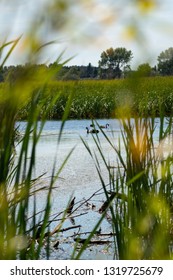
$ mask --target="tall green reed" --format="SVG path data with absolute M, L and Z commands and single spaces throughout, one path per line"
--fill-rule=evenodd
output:
M 79 259 L 81 255 L 108 211 L 110 212 L 112 229 L 114 236 L 114 257 L 117 259 L 172 259 L 172 231 L 173 181 L 173 159 L 172 118 L 167 119 L 163 115 L 159 119 L 151 118 L 131 118 L 127 116 L 120 118 L 121 130 L 121 135 L 117 144 L 102 130 L 104 136 L 114 152 L 116 165 L 110 169 L 109 162 L 102 150 L 102 146 L 99 137 L 94 137 L 94 141 L 104 163 L 109 176 L 109 182 L 108 186 L 101 172 L 100 163 L 96 155 L 84 141 L 84 143 L 94 161 L 105 195 L 106 202 L 101 212 L 101 217 L 93 231 L 85 242 L 84 246 L 76 256 Z
M 125 153 L 125 157 L 122 156 L 122 148 L 120 147 L 116 150 L 119 161 L 124 170 L 123 179 L 114 192 L 126 193 L 126 200 L 120 202 L 123 206 L 123 211 L 118 212 L 118 222 L 117 233 L 123 241 L 123 246 L 117 242 L 118 250 L 120 258 L 154 259 L 168 259 L 172 256 L 169 251 L 170 243 L 170 229 L 171 223 L 170 210 L 170 206 L 172 202 L 172 151 L 167 155 L 164 154 L 164 149 L 167 145 L 171 148 L 172 137 L 171 133 L 172 117 L 168 122 L 165 129 L 165 120 L 161 116 L 160 121 L 158 134 L 155 135 L 155 124 L 154 119 L 140 119 L 142 118 L 134 119 L 134 123 L 130 120 L 122 120 L 122 136 Z M 164 141 L 168 141 L 162 149 L 156 148 Z M 154 140 L 157 136 L 158 143 Z
M 34 173 L 36 160 L 36 151 L 39 140 L 46 121 L 50 112 L 60 96 L 59 92 L 51 96 L 45 93 L 45 87 L 48 82 L 55 73 L 53 71 L 48 75 L 35 69 L 34 65 L 28 65 L 24 72 L 19 75 L 14 82 L 8 81 L 6 83 L 0 97 L 0 259 L 39 259 L 43 249 L 45 249 L 47 258 L 49 258 L 50 252 L 50 235 L 49 231 L 51 207 L 51 196 L 54 184 L 71 152 L 67 156 L 67 157 L 57 171 L 56 168 L 56 156 L 52 170 L 51 180 L 47 186 L 38 185 L 40 177 L 34 177 Z M 16 121 L 19 120 L 19 113 L 22 108 L 27 106 L 28 103 L 28 115 L 24 135 L 19 135 L 16 125 Z M 64 124 L 67 118 L 71 102 L 71 97 L 70 95 L 63 113 L 62 123 L 57 144 L 60 142 Z M 38 210 L 36 197 L 38 192 L 46 191 L 46 199 L 42 210 Z M 2 63 L 2 68 L 8 57 L 12 52 L 18 41 L 8 43 L 1 47 L 1 53 L 6 46 L 10 46 L 10 49 Z M 21 145 L 16 156 L 16 145 Z

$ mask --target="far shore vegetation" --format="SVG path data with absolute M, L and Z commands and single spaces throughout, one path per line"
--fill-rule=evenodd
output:
M 141 78 L 136 78 L 109 80 L 61 81 L 51 81 L 42 89 L 43 95 L 47 99 L 40 111 L 40 119 L 44 114 L 45 108 L 49 106 L 54 97 L 58 94 L 59 97 L 47 115 L 47 119 L 51 119 L 58 120 L 62 118 L 68 100 L 71 95 L 73 95 L 73 97 L 69 111 L 68 119 L 87 119 L 110 118 L 119 118 L 119 108 L 123 108 L 124 117 L 126 115 L 144 117 L 149 116 L 158 117 L 161 111 L 166 116 L 172 115 L 173 101 L 173 77 L 139 77 Z M 17 112 L 17 120 L 27 120 L 29 109 L 31 105 L 31 102 L 28 98 L 28 102 Z M 41 86 L 37 80 L 37 82 L 31 81 L 32 86 L 34 91 L 38 91 Z M 0 95 L 3 96 L 7 83 L 0 83 Z M 23 90 L 21 86 L 21 95 Z
M 43 106 L 48 106 L 57 93 L 59 97 L 47 116 L 48 119 L 61 119 L 69 96 L 73 95 L 73 99 L 70 108 L 68 118 L 73 119 L 115 118 L 119 116 L 119 107 L 123 106 L 128 108 L 128 113 L 124 107 L 124 114 L 129 114 L 129 109 L 131 116 L 159 116 L 161 110 L 166 117 L 172 115 L 173 93 L 173 48 L 163 51 L 157 58 L 158 63 L 153 68 L 147 63 L 139 65 L 136 70 L 132 70 L 130 64 L 133 57 L 132 52 L 122 48 L 111 48 L 101 53 L 101 58 L 98 63 L 98 67 L 92 66 L 90 62 L 87 66 L 65 66 L 59 62 L 55 62 L 49 65 L 30 64 L 13 66 L 3 66 L 0 70 L 0 94 L 2 97 L 7 86 L 13 88 L 13 85 L 20 79 L 27 79 L 28 72 L 33 72 L 32 79 L 29 80 L 30 85 L 36 93 L 41 86 L 41 79 L 46 76 L 51 77 L 46 85 L 42 90 L 43 95 L 47 96 L 47 103 Z M 28 116 L 28 111 L 30 104 L 30 99 L 18 113 L 17 120 L 25 120 Z M 40 115 L 44 112 L 45 108 L 41 108 Z M 21 95 L 23 90 L 21 86 Z

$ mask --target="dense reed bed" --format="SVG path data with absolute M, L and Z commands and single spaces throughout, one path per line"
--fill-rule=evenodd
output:
M 128 114 L 130 109 L 130 114 L 133 116 L 159 116 L 160 111 L 164 112 L 164 115 L 172 115 L 173 95 L 173 77 L 150 77 L 146 78 L 138 77 L 133 77 L 119 80 L 92 80 L 70 81 L 49 81 L 44 88 L 43 93 L 47 98 L 47 104 L 44 105 L 49 107 L 49 104 L 54 97 L 59 93 L 59 98 L 50 111 L 48 115 L 48 119 L 61 119 L 68 99 L 69 95 L 73 94 L 73 99 L 68 117 L 72 119 L 105 118 L 119 117 L 119 108 L 123 108 L 124 114 Z M 26 119 L 28 115 L 28 110 L 30 106 L 30 102 L 28 102 L 27 106 L 23 107 L 18 114 L 18 119 Z M 40 87 L 39 82 L 32 81 L 33 89 L 34 87 L 36 92 Z M 2 95 L 6 84 L 1 83 L 0 86 L 0 91 Z M 45 109 L 44 106 L 40 112 L 40 118 Z M 40 81 L 42 78 L 40 73 L 40 75 Z

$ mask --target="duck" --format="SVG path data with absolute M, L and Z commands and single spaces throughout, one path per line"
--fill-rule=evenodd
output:
M 87 134 L 90 133 L 99 133 L 99 130 L 95 129 L 88 130 L 90 129 L 87 127 L 86 126 Z

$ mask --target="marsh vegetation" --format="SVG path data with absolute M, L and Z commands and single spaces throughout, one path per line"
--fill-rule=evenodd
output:
M 2 92 L 8 89 L 9 97 L 1 102 L 1 201 L 1 258 L 6 259 L 18 258 L 27 259 L 50 258 L 52 250 L 55 246 L 59 257 L 60 244 L 63 237 L 62 232 L 75 231 L 68 238 L 73 238 L 71 254 L 68 258 L 79 259 L 86 255 L 89 246 L 97 247 L 101 245 L 106 248 L 108 257 L 119 259 L 172 259 L 172 161 L 172 128 L 171 105 L 171 78 L 149 79 L 136 80 L 119 81 L 98 81 L 94 83 L 90 81 L 77 83 L 56 83 L 56 89 L 51 91 L 50 82 L 39 85 L 39 90 L 31 80 L 23 99 L 13 99 L 10 88 L 5 84 Z M 75 151 L 74 146 L 70 148 L 63 159 L 55 154 L 49 176 L 49 180 L 45 180 L 44 174 L 36 174 L 35 169 L 37 162 L 36 152 L 47 120 L 53 117 L 53 112 L 60 112 L 60 107 L 62 113 L 54 148 L 61 151 L 61 142 L 65 141 L 63 133 L 66 123 L 74 114 L 85 109 L 85 113 L 81 113 L 80 118 L 89 116 L 87 122 L 100 131 L 98 135 L 90 135 L 92 147 L 86 138 L 86 134 L 81 133 L 81 143 L 90 157 L 100 182 L 92 194 L 75 199 L 67 193 L 62 208 L 58 197 L 57 180 L 61 180 L 62 169 L 66 174 L 66 164 L 74 165 L 70 159 Z M 120 130 L 117 136 L 117 130 L 100 128 L 101 119 L 98 124 L 96 119 L 98 111 L 102 113 L 103 103 L 105 108 L 111 104 L 110 117 L 114 112 L 117 118 L 110 121 L 119 123 Z M 96 214 L 95 223 L 92 229 L 83 231 L 79 224 L 74 224 L 78 217 L 85 222 L 86 206 L 88 211 Z M 25 116 L 25 128 L 20 136 L 16 138 L 16 122 Z M 52 213 L 52 197 L 56 197 L 59 202 L 58 212 Z M 39 208 L 38 198 L 44 190 L 44 207 Z M 93 201 L 101 191 L 101 198 L 98 204 L 94 205 Z M 106 153 L 111 148 L 111 158 L 115 159 L 113 165 Z M 109 230 L 104 232 L 105 220 L 109 225 Z M 143 90 L 142 98 L 138 96 L 138 89 Z M 13 93 L 19 94 L 18 87 Z M 103 139 L 107 144 L 104 150 Z M 15 149 L 19 152 L 16 159 Z M 84 168 L 87 174 L 87 164 Z M 157 103 L 156 100 L 156 88 L 157 90 Z M 107 119 L 104 123 L 111 122 Z M 169 92 L 169 98 L 165 91 Z M 85 131 L 85 125 L 81 128 Z M 80 168 L 74 170 L 77 173 Z M 94 103 L 95 99 L 100 101 Z M 92 185 L 92 175 L 90 179 Z
M 0 259 L 50 259 L 52 250 L 56 250 L 55 258 L 61 258 L 60 251 L 66 249 L 71 255 L 61 257 L 74 259 L 91 258 L 86 253 L 90 245 L 97 246 L 101 244 L 106 255 L 113 259 L 173 259 L 172 243 L 173 239 L 173 154 L 172 127 L 173 77 L 142 77 L 140 71 L 124 79 L 104 80 L 62 81 L 54 81 L 58 69 L 53 67 L 47 72 L 44 67 L 36 67 L 44 49 L 54 43 L 44 41 L 42 30 L 53 32 L 60 30 L 64 35 L 66 26 L 69 35 L 75 27 L 76 20 L 71 24 L 70 20 L 75 18 L 74 13 L 79 14 L 76 8 L 76 1 L 56 1 L 47 1 L 41 13 L 34 19 L 22 45 L 21 50 L 26 48 L 25 57 L 28 65 L 13 78 L 7 77 L 0 85 Z M 61 157 L 62 148 L 61 143 L 66 144 L 69 139 L 64 133 L 66 124 L 71 119 L 86 119 L 95 129 L 99 129 L 99 133 L 87 135 L 84 127 L 85 135 L 78 135 L 78 142 L 81 154 L 89 156 L 88 165 L 84 165 L 84 160 L 76 167 L 79 154 L 75 144 L 71 146 L 65 145 L 65 157 Z M 60 120 L 58 130 L 55 136 L 51 163 L 49 153 L 45 162 L 41 161 L 41 172 L 37 174 L 38 150 L 47 120 Z M 21 38 L 7 41 L 6 36 L 0 47 L 0 67 L 1 73 Z M 77 183 L 73 178 L 78 176 L 81 167 L 88 174 L 79 181 L 91 179 L 89 185 L 91 193 L 86 197 L 83 191 L 88 190 L 85 185 L 81 190 L 82 198 L 75 195 L 69 196 L 69 189 Z M 150 10 L 154 1 L 132 1 L 138 20 Z M 97 1 L 89 1 L 90 5 L 85 10 L 88 1 L 77 1 L 78 8 L 82 11 L 87 11 L 90 19 L 90 13 L 98 8 Z M 57 184 L 64 182 L 62 176 L 68 175 L 67 169 L 71 171 L 68 181 L 69 185 L 64 187 L 62 191 L 67 198 L 62 202 L 59 197 L 60 191 Z M 70 252 L 67 247 L 60 248 L 60 244 L 64 237 L 63 232 L 73 231 L 68 240 L 72 240 Z M 100 128 L 102 118 L 107 118 L 104 124 L 112 122 L 119 123 L 118 135 L 116 130 Z M 84 224 L 92 227 L 82 233 L 80 224 L 74 224 L 78 217 Z M 139 34 L 140 29 L 137 22 L 136 27 L 133 22 L 132 33 Z M 60 54 L 56 61 L 56 66 L 66 64 L 68 60 L 62 63 Z M 103 27 L 104 22 L 112 22 L 109 17 L 101 19 L 99 23 Z M 160 69 L 165 70 L 163 63 L 164 54 L 160 58 Z M 20 130 L 21 121 L 25 121 L 24 130 Z M 115 76 L 110 72 L 110 77 L 119 77 L 120 70 Z M 48 179 L 44 176 L 49 167 L 49 174 Z M 54 198 L 59 208 L 54 208 Z M 86 223 L 86 211 L 90 214 Z M 93 176 L 97 176 L 97 180 L 92 181 Z M 41 153 L 47 153 L 45 148 Z M 95 183 L 96 189 L 92 190 Z
M 71 96 L 73 96 L 68 114 L 68 119 L 87 119 L 114 118 L 119 118 L 121 109 L 123 108 L 124 114 L 133 116 L 147 117 L 145 116 L 155 117 L 159 117 L 161 112 L 165 116 L 172 116 L 173 92 L 172 93 L 173 82 L 173 77 L 147 77 L 149 78 L 134 77 L 126 79 L 108 80 L 67 81 L 49 81 L 43 88 L 39 81 L 44 77 L 43 73 L 36 72 L 37 74 L 37 83 L 35 80 L 31 81 L 30 86 L 35 93 L 41 89 L 45 102 L 44 106 L 40 107 L 39 117 L 41 118 L 45 110 L 58 94 L 58 98 L 47 114 L 47 119 L 55 119 L 59 120 L 62 119 L 67 102 Z M 26 120 L 31 106 L 31 101 L 27 100 L 26 105 L 21 108 L 18 112 L 17 119 L 20 120 Z M 0 83 L 0 93 L 2 97 L 9 83 Z M 34 73 L 34 68 L 29 69 Z M 21 89 L 21 98 L 23 94 Z

